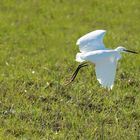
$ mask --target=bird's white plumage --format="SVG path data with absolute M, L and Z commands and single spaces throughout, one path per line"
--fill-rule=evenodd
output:
M 77 60 L 78 62 L 89 61 L 95 64 L 95 70 L 97 79 L 102 86 L 109 89 L 112 89 L 115 77 L 117 62 L 121 57 L 119 53 L 118 52 L 113 50 L 106 49 L 104 50 L 98 50 L 85 53 L 79 53 L 77 54 L 78 56 Z
M 107 32 L 104 30 L 97 30 L 92 32 L 91 32 L 83 36 L 77 40 L 76 45 L 79 45 L 80 52 L 88 52 L 98 50 L 104 49 L 105 47 L 103 41 L 104 34 Z
M 95 70 L 97 79 L 102 86 L 106 88 L 111 89 L 113 88 L 114 79 L 115 79 L 116 70 L 117 62 L 116 60 L 112 61 L 111 61 L 109 58 L 107 62 L 107 60 L 105 61 L 100 62 L 102 63 L 97 63 L 95 66 Z
M 103 38 L 106 31 L 104 30 L 97 30 L 92 32 L 91 32 L 78 39 L 76 44 L 79 45 L 80 52 L 76 54 L 76 61 L 81 62 L 85 61 L 89 61 L 95 64 L 95 70 L 97 79 L 102 86 L 109 89 L 112 89 L 114 82 L 116 72 L 117 62 L 121 57 L 121 52 L 125 52 L 138 53 L 133 51 L 128 50 L 125 48 L 120 46 L 115 49 L 114 50 L 105 48 L 103 41 Z
M 79 39 L 78 40 L 76 44 L 79 45 L 80 53 L 77 53 L 76 57 L 76 61 L 81 62 L 85 61 L 89 61 L 95 64 L 95 70 L 97 79 L 102 86 L 109 89 L 112 89 L 114 82 L 116 70 L 117 65 L 117 61 L 121 58 L 120 51 L 116 50 L 106 49 L 103 43 L 103 38 L 106 31 L 104 30 L 97 30 L 92 32 L 91 32 L 85 35 Z

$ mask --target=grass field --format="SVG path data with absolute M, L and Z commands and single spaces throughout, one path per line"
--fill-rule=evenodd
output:
M 0 3 L 0 139 L 3 140 L 90 140 L 140 140 L 140 55 L 123 54 L 123 59 L 119 61 L 115 83 L 113 90 L 111 91 L 101 88 L 96 79 L 93 65 L 80 71 L 74 83 L 68 86 L 63 85 L 67 78 L 69 78 L 78 65 L 75 61 L 75 55 L 79 50 L 75 43 L 77 39 L 86 33 L 98 29 L 103 29 L 107 30 L 104 42 L 108 48 L 114 48 L 120 45 L 132 50 L 140 51 L 140 0 L 87 0 L 31 0 L 1 0 Z

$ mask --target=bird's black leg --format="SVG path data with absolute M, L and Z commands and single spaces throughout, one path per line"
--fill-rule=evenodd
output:
M 76 77 L 79 71 L 82 67 L 88 66 L 88 64 L 84 63 L 83 63 L 79 65 L 73 74 L 71 78 L 71 82 L 72 80 L 73 82 Z
M 87 62 L 85 62 L 79 65 L 78 66 L 74 73 L 73 74 L 70 80 L 66 85 L 70 84 L 72 82 L 72 80 L 73 82 L 76 77 L 79 71 L 82 67 L 88 66 Z

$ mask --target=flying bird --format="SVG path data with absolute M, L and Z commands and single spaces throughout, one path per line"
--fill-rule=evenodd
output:
M 105 46 L 103 42 L 103 39 L 106 32 L 105 30 L 95 30 L 83 36 L 77 40 L 76 45 L 80 46 L 79 47 L 80 53 L 79 51 L 76 55 L 76 61 L 82 63 L 80 64 L 79 64 L 77 68 L 73 74 L 70 80 L 67 84 L 71 83 L 76 77 L 79 71 L 82 67 L 88 66 L 88 62 L 95 64 L 95 69 L 96 77 L 99 82 L 102 86 L 103 87 L 109 89 L 109 90 L 113 88 L 114 81 L 116 72 L 117 63 L 118 61 L 121 57 L 121 53 L 123 52 L 127 52 L 137 54 L 137 52 L 129 50 L 124 47 L 120 46 L 115 49 L 113 49 L 105 48 Z

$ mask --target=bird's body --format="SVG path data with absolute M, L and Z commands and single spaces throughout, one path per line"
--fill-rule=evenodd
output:
M 114 50 L 105 49 L 103 50 L 98 50 L 85 53 L 78 53 L 76 57 L 76 61 L 81 62 L 87 61 L 91 62 L 95 64 L 95 70 L 97 79 L 102 86 L 107 88 L 112 89 L 114 81 L 116 70 L 117 62 L 121 57 L 120 53 L 118 51 Z
M 85 53 L 77 53 L 76 57 L 76 61 L 79 62 L 89 61 L 95 64 L 101 63 L 105 61 L 106 60 L 114 61 L 119 60 L 121 56 L 120 53 L 115 50 L 105 49 L 103 50 L 98 50 Z
M 104 30 L 97 30 L 92 32 L 91 32 L 78 39 L 76 44 L 79 45 L 80 52 L 76 54 L 76 61 L 78 62 L 82 62 L 86 61 L 87 62 L 91 62 L 95 64 L 95 70 L 97 79 L 102 86 L 109 89 L 112 89 L 114 82 L 116 72 L 117 62 L 121 57 L 121 52 L 128 52 L 135 53 L 137 52 L 127 50 L 126 48 L 122 47 L 118 47 L 115 49 L 114 50 L 112 49 L 105 48 L 103 41 L 103 38 L 106 31 Z M 80 64 L 75 72 L 72 77 L 72 80 L 70 81 L 73 81 L 77 74 L 80 68 L 86 66 L 84 62 L 83 66 L 82 64 Z

